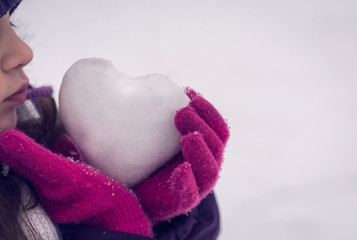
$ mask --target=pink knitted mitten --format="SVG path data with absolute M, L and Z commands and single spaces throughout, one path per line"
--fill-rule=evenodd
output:
M 85 161 L 80 151 L 68 135 L 64 135 L 63 137 L 58 140 L 53 144 L 50 146 L 49 147 L 49 148 L 52 152 L 63 156 L 74 160 L 75 161 L 81 162 L 85 162 Z
M 0 161 L 9 165 L 11 170 L 19 174 L 33 184 L 39 196 L 41 203 L 56 223 L 78 223 L 110 230 L 115 230 L 127 232 L 145 236 L 152 236 L 151 224 L 141 208 L 137 199 L 133 193 L 121 184 L 89 166 L 55 154 L 35 142 L 21 132 L 16 130 L 11 130 L 4 133 L 0 134 Z
M 183 213 L 187 213 L 211 192 L 217 181 L 221 167 L 225 145 L 229 137 L 229 131 L 227 123 L 217 111 L 209 102 L 192 90 L 187 89 L 187 95 L 191 98 L 190 105 L 176 112 L 175 123 L 178 130 L 182 135 L 180 142 L 182 151 L 178 154 L 165 166 L 158 170 L 145 181 L 134 187 L 133 189 L 149 218 L 154 222 L 162 220 L 166 220 Z

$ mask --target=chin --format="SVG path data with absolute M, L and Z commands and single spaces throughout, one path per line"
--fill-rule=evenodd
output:
M 15 128 L 16 127 L 17 119 L 16 113 L 17 112 L 11 113 L 4 115 L 0 117 L 0 132 L 4 132 Z

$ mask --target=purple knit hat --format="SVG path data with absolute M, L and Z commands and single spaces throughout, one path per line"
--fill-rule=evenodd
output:
M 16 8 L 19 4 L 20 4 L 21 0 L 0 0 L 0 18 L 4 16 L 8 11 L 10 11 L 10 15 Z

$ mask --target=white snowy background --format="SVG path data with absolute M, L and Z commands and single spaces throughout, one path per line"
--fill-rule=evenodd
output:
M 119 70 L 131 76 L 137 76 L 155 72 L 165 74 L 181 86 L 191 86 L 213 103 L 228 121 L 231 128 L 231 137 L 227 147 L 222 173 L 216 191 L 222 215 L 222 232 L 219 239 L 241 239 L 245 240 L 306 239 L 316 240 L 357 239 L 357 146 L 356 110 L 357 70 L 357 1 L 304 0 L 300 1 L 282 0 L 263 1 L 259 0 L 195 0 L 189 1 L 169 0 L 131 1 L 115 0 L 24 0 L 13 19 L 21 35 L 33 48 L 36 57 L 26 70 L 34 86 L 53 85 L 57 97 L 61 78 L 68 67 L 79 58 L 95 56 L 111 59 Z

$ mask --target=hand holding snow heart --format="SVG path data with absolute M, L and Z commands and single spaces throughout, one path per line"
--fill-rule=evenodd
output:
M 190 104 L 176 113 L 175 120 L 175 125 L 183 137 L 180 142 L 182 151 L 173 158 L 165 167 L 158 170 L 152 176 L 142 183 L 136 185 L 133 189 L 142 205 L 145 212 L 153 222 L 167 220 L 180 214 L 186 213 L 194 207 L 211 192 L 217 181 L 221 167 L 224 149 L 229 137 L 229 131 L 227 123 L 213 106 L 209 102 L 192 90 L 188 90 L 187 94 L 191 99 Z
M 176 111 L 188 105 L 189 99 L 182 89 L 162 75 L 154 74 L 136 78 L 130 78 L 123 74 L 118 72 L 108 60 L 96 58 L 78 60 L 67 72 L 64 77 L 59 94 L 59 105 L 61 117 L 67 131 L 83 153 L 89 164 L 99 169 L 110 176 L 115 178 L 122 183 L 132 186 L 142 181 L 173 157 L 180 150 L 178 133 L 174 124 L 174 117 Z
M 60 92 L 60 111 L 61 117 L 68 132 L 84 154 L 89 163 L 121 182 L 132 186 L 145 212 L 153 222 L 164 220 L 189 211 L 199 203 L 213 188 L 217 180 L 223 158 L 224 148 L 229 136 L 229 131 L 226 122 L 212 105 L 192 90 L 185 93 L 177 86 L 161 75 L 150 75 L 143 77 L 131 79 L 115 70 L 108 61 L 100 59 L 85 59 L 77 62 L 69 69 L 64 78 Z M 177 129 L 182 136 L 180 143 Z

